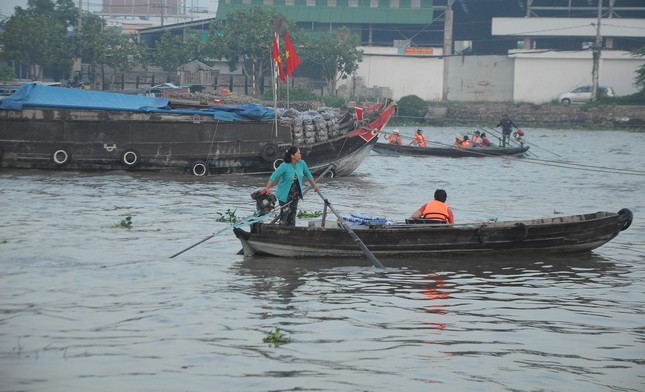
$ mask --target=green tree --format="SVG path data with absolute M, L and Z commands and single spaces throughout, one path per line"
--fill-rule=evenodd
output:
M 71 66 L 72 62 L 71 49 L 71 42 L 66 38 L 67 27 L 55 17 L 46 15 L 34 16 L 27 16 L 23 14 L 16 14 L 5 23 L 5 29 L 0 39 L 4 49 L 3 57 L 25 64 L 31 79 L 36 80 L 42 79 L 44 66 Z
M 12 67 L 8 66 L 3 66 L 1 67 L 0 68 L 0 81 L 11 81 L 15 79 L 16 78 L 14 69 Z
M 356 35 L 351 33 L 347 28 L 343 27 L 338 30 L 334 33 L 323 33 L 319 37 L 308 40 L 299 55 L 302 62 L 302 67 L 307 69 L 305 72 L 318 74 L 320 78 L 324 79 L 331 94 L 336 95 L 336 90 L 337 82 L 348 78 L 348 76 L 355 72 L 363 58 L 363 53 L 358 47 L 361 39 Z
M 98 63 L 111 67 L 113 71 L 108 88 L 112 88 L 118 72 L 122 72 L 131 71 L 135 66 L 144 63 L 146 50 L 145 46 L 137 43 L 133 40 L 131 36 L 121 34 L 113 29 L 107 29 L 103 31 L 100 45 L 102 49 L 97 59 Z
M 639 67 L 636 71 L 636 75 L 634 85 L 642 91 L 645 91 L 645 64 Z M 631 52 L 632 55 L 636 57 L 645 57 L 645 46 L 643 46 Z
M 67 35 L 68 29 L 72 24 L 74 19 L 72 15 L 75 9 L 72 0 L 57 0 L 55 4 L 50 0 L 29 0 L 27 9 L 16 7 L 15 14 L 7 20 L 4 26 L 4 30 L 0 36 L 0 43 L 3 48 L 3 58 L 13 60 L 25 64 L 32 80 L 43 79 L 43 67 L 48 67 L 55 73 L 57 78 L 66 76 L 73 61 L 74 50 L 72 44 Z
M 256 83 L 260 88 L 259 93 L 263 93 L 264 76 L 270 74 L 272 59 L 274 32 L 274 19 L 284 21 L 286 17 L 273 8 L 267 7 L 251 7 L 235 10 L 228 14 L 225 25 L 221 26 L 222 35 L 215 40 L 219 47 L 218 58 L 227 58 L 230 70 L 235 70 L 240 67 L 245 76 Z M 294 21 L 286 21 L 286 29 L 291 32 L 296 30 Z M 282 44 L 282 52 L 284 52 L 284 45 Z M 282 36 L 282 31 L 277 32 Z M 283 65 L 285 62 L 283 57 Z
M 157 45 L 157 52 L 154 58 L 154 62 L 166 71 L 176 71 L 178 67 L 188 62 L 195 60 L 203 61 L 206 44 L 202 42 L 199 32 L 194 30 L 186 30 L 184 37 L 176 35 L 172 35 L 169 31 L 165 31 Z
M 415 95 L 409 95 L 405 96 L 398 100 L 397 104 L 398 108 L 398 116 L 409 117 L 417 117 L 425 115 L 428 109 L 428 104 L 421 98 Z

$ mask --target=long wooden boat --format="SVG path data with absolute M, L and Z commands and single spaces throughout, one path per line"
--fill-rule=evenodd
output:
M 146 170 L 182 172 L 200 175 L 223 173 L 271 173 L 280 162 L 283 154 L 289 146 L 296 144 L 313 173 L 320 173 L 333 164 L 331 175 L 349 175 L 367 158 L 378 138 L 378 134 L 394 113 L 396 106 L 391 100 L 376 104 L 365 112 L 362 119 L 341 120 L 331 108 L 305 112 L 271 108 L 255 104 L 216 106 L 205 109 L 170 109 L 168 99 L 27 84 L 10 96 L 0 99 L 0 166 L 6 168 L 66 169 L 85 170 Z
M 387 155 L 433 156 L 458 158 L 459 157 L 479 157 L 502 156 L 515 156 L 522 155 L 529 150 L 529 146 L 503 147 L 488 147 L 458 148 L 449 146 L 443 147 L 422 147 L 407 145 L 402 145 L 382 143 L 376 143 L 373 149 L 375 152 Z
M 405 257 L 453 255 L 475 256 L 496 255 L 527 255 L 534 256 L 542 254 L 588 252 L 608 242 L 630 226 L 633 216 L 629 209 L 621 209 L 618 213 L 602 212 L 526 220 L 464 224 L 418 224 L 414 221 L 398 224 L 352 224 L 351 229 L 376 257 Z M 312 257 L 362 257 L 363 253 L 345 229 L 339 226 L 339 222 L 321 222 L 308 226 L 286 226 L 258 223 L 252 225 L 250 231 L 234 227 L 234 233 L 241 242 L 245 256 Z

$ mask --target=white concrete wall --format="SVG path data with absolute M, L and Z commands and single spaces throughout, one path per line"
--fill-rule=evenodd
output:
M 442 99 L 444 87 L 444 67 L 447 67 L 447 96 L 450 101 L 485 101 L 494 102 L 507 101 L 537 103 L 544 103 L 552 101 L 558 93 L 568 91 L 578 86 L 592 84 L 592 67 L 593 63 L 591 51 L 561 52 L 532 50 L 517 50 L 508 54 L 509 62 L 496 60 L 494 56 L 465 56 L 461 62 L 459 56 L 450 57 L 450 61 L 446 61 L 441 57 L 429 57 L 375 53 L 365 53 L 356 75 L 362 77 L 368 87 L 378 86 L 391 88 L 395 100 L 407 95 L 416 95 L 426 100 L 438 101 Z M 634 86 L 635 71 L 645 63 L 645 58 L 631 56 L 630 52 L 603 50 L 601 54 L 599 80 L 600 85 L 613 87 L 617 96 L 631 95 L 639 90 Z
M 513 96 L 514 82 L 514 61 L 506 56 L 451 56 L 444 59 L 448 72 L 446 97 L 448 101 L 469 101 L 473 102 L 488 101 L 511 101 Z
M 364 55 L 363 61 L 355 75 L 362 77 L 368 87 L 378 86 L 392 89 L 394 99 L 399 99 L 404 96 L 411 95 L 416 95 L 426 100 L 441 100 L 443 88 L 443 67 L 444 63 L 441 58 L 434 57 L 379 55 Z
M 510 54 L 510 57 L 515 59 L 515 72 L 513 101 L 518 102 L 543 103 L 552 101 L 558 93 L 565 92 L 579 86 L 592 84 L 592 75 L 593 61 L 591 51 L 561 52 L 550 51 L 546 52 L 536 51 L 518 51 Z M 599 85 L 613 87 L 617 96 L 631 95 L 639 90 L 633 86 L 636 69 L 645 63 L 645 59 L 632 57 L 629 52 L 605 50 L 601 52 L 601 58 L 599 64 Z

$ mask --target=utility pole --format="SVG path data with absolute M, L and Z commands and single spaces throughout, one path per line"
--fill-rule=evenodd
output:
M 449 91 L 448 85 L 449 73 L 449 68 L 450 58 L 453 53 L 453 10 L 454 0 L 448 0 L 446 6 L 444 13 L 444 27 L 443 64 L 443 83 L 442 100 L 447 100 Z
M 74 62 L 73 70 L 78 76 L 80 83 L 82 75 L 82 4 L 83 0 L 79 0 L 78 14 L 77 23 L 77 31 L 78 45 L 77 54 L 76 58 Z
M 599 63 L 601 51 L 602 43 L 602 39 L 600 35 L 600 28 L 602 16 L 602 0 L 598 0 L 598 6 L 596 28 L 596 36 L 594 45 L 592 51 L 593 58 L 592 79 L 592 101 L 596 101 L 598 98 L 598 90 L 599 68 Z

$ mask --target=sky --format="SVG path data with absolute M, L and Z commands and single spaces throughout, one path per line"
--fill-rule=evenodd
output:
M 0 0 L 0 15 L 8 17 L 12 15 L 16 6 L 20 6 L 24 8 L 26 8 L 27 4 L 27 0 Z

